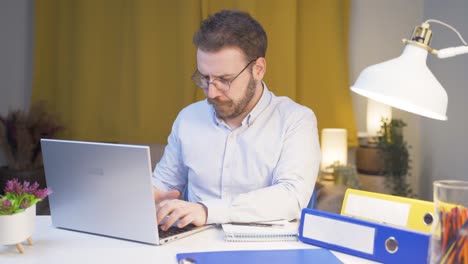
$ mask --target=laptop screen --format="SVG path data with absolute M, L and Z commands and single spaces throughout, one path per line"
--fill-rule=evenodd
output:
M 148 146 L 115 144 L 76 141 L 41 139 L 47 186 L 53 191 L 49 198 L 53 225 L 57 227 L 154 244 L 158 244 L 156 214 L 151 181 L 151 161 Z

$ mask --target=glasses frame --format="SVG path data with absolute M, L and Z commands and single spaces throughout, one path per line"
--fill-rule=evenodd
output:
M 199 87 L 204 90 L 206 90 L 209 88 L 210 84 L 212 84 L 219 90 L 225 92 L 229 91 L 231 87 L 231 83 L 239 77 L 250 65 L 258 59 L 259 58 L 257 58 L 248 62 L 246 66 L 234 77 L 229 80 L 225 80 L 217 77 L 212 79 L 211 81 L 207 80 L 205 86 L 203 83 L 202 78 L 204 78 L 202 74 L 198 71 L 198 69 L 193 73 L 191 78 L 194 83 Z

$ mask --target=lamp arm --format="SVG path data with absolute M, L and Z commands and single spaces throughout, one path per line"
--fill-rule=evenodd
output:
M 468 45 L 461 35 L 455 28 L 444 22 L 437 20 L 433 19 L 429 19 L 424 22 L 425 23 L 431 23 L 429 22 L 437 23 L 446 27 L 450 29 L 456 33 L 464 45 L 466 46 Z
M 437 51 L 437 57 L 441 59 L 452 57 L 463 54 L 468 53 L 468 46 L 461 46 L 457 47 L 454 47 L 442 49 Z
M 463 54 L 468 53 L 468 46 L 467 42 L 463 39 L 462 35 L 453 27 L 446 23 L 435 19 L 429 19 L 423 22 L 427 24 L 432 23 L 436 23 L 444 26 L 450 29 L 456 33 L 463 44 L 462 46 L 455 47 L 451 47 L 439 50 L 431 50 L 431 52 L 441 59 L 452 57 Z

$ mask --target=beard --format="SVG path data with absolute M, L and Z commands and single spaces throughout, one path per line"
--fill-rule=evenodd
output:
M 251 101 L 254 96 L 257 83 L 251 76 L 245 92 L 242 97 L 237 101 L 229 99 L 225 100 L 220 100 L 216 98 L 208 98 L 208 103 L 214 106 L 217 117 L 223 119 L 232 119 L 240 115 L 245 112 L 248 105 Z

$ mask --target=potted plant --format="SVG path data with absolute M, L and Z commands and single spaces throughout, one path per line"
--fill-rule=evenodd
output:
M 336 185 L 340 185 L 355 189 L 360 189 L 360 184 L 355 166 L 351 165 L 345 165 L 341 164 L 337 161 L 331 165 L 327 167 L 332 173 L 334 177 L 335 183 Z
M 410 164 L 411 162 L 408 149 L 411 147 L 403 139 L 403 129 L 406 125 L 406 123 L 399 119 L 393 119 L 390 121 L 386 120 L 382 120 L 382 124 L 378 139 L 377 146 L 380 148 L 382 163 L 383 164 L 381 174 L 385 176 L 387 186 L 392 190 L 392 194 L 394 195 L 406 197 L 414 197 L 414 195 L 411 186 L 407 183 L 407 179 L 410 175 Z
M 31 182 L 38 182 L 41 189 L 46 187 L 43 165 L 40 141 L 41 138 L 53 138 L 63 128 L 58 122 L 56 117 L 47 112 L 43 102 L 39 102 L 32 105 L 29 111 L 19 110 L 10 111 L 6 116 L 0 116 L 0 148 L 3 152 L 6 159 L 7 165 L 0 168 L 0 195 L 6 182 L 12 179 L 17 178 Z M 42 206 L 45 208 L 38 208 L 38 214 L 48 214 L 48 209 L 47 202 Z
M 32 242 L 31 236 L 35 227 L 36 203 L 47 197 L 51 192 L 51 190 L 47 188 L 40 189 L 37 182 L 31 185 L 29 182 L 20 183 L 16 178 L 15 180 L 8 181 L 4 189 L 5 195 L 0 197 L 0 245 L 6 245 L 15 244 L 20 253 L 24 253 L 23 241 L 27 241 L 31 246 Z

